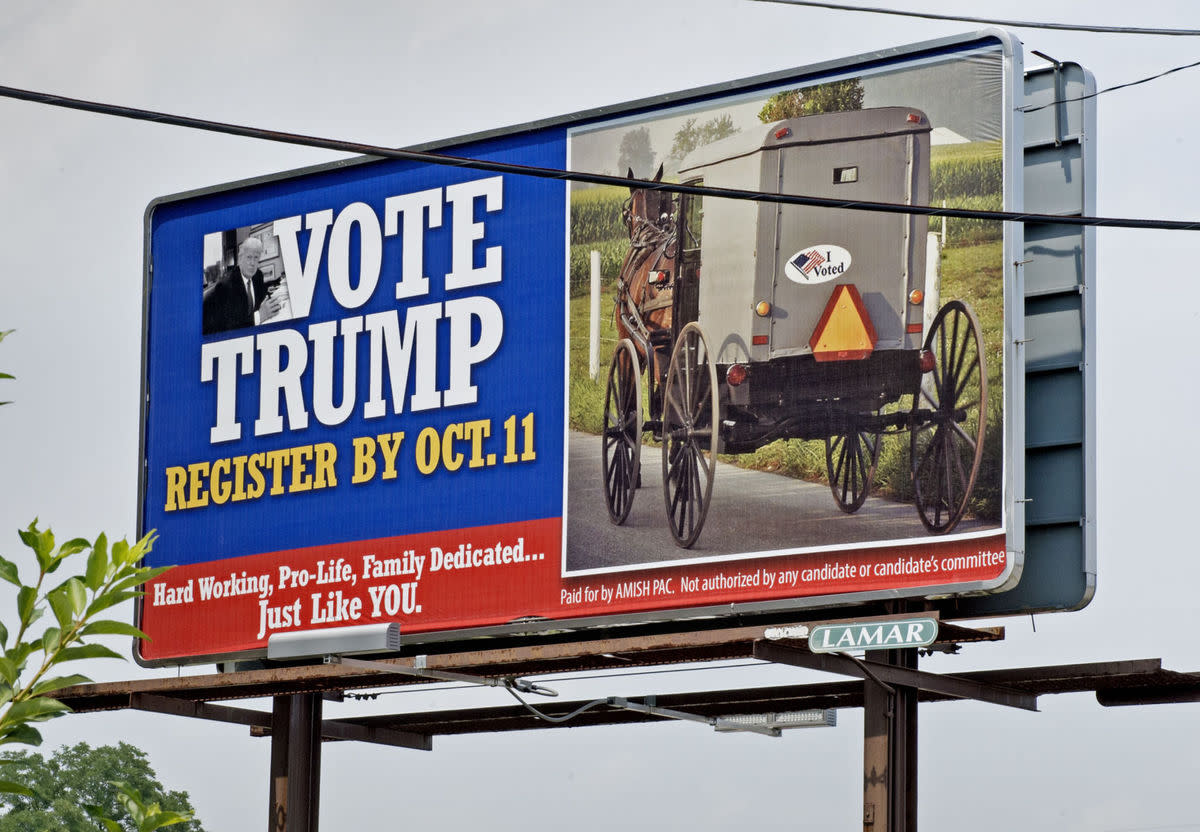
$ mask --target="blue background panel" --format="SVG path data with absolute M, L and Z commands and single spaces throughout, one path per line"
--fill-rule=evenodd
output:
M 476 171 L 396 161 L 374 161 L 199 196 L 164 201 L 154 207 L 149 220 L 152 257 L 149 288 L 143 528 L 157 528 L 163 540 L 188 542 L 155 548 L 155 563 L 191 563 L 312 545 L 561 516 L 565 325 L 563 266 L 566 212 L 565 183 L 520 176 L 503 176 L 503 208 L 487 212 L 484 198 L 475 199 L 475 221 L 484 223 L 485 236 L 472 245 L 476 268 L 483 266 L 486 248 L 501 247 L 502 281 L 447 292 L 443 278 L 451 269 L 452 205 L 444 203 L 442 224 L 424 232 L 424 272 L 430 279 L 429 295 L 396 300 L 394 287 L 401 274 L 403 235 L 384 236 L 379 284 L 364 306 L 346 310 L 335 301 L 328 282 L 328 238 L 308 317 L 205 336 L 201 334 L 203 246 L 204 235 L 329 209 L 336 214 L 354 201 L 370 205 L 382 225 L 385 198 L 494 176 Z M 340 425 L 322 425 L 312 413 L 312 356 L 302 379 L 309 425 L 293 430 L 285 414 L 282 434 L 253 436 L 259 409 L 259 372 L 238 377 L 236 410 L 243 432 L 239 440 L 209 444 L 215 418 L 216 382 L 201 382 L 201 344 L 291 328 L 306 338 L 311 324 L 395 310 L 402 333 L 408 309 L 471 296 L 491 298 L 502 310 L 504 332 L 495 354 L 473 367 L 472 382 L 478 389 L 477 403 L 412 412 L 413 367 L 430 359 L 415 347 L 403 413 L 364 419 L 370 372 L 369 335 L 357 337 L 357 402 L 349 418 Z M 166 468 L 221 458 L 326 442 L 338 447 L 337 487 L 166 512 Z M 536 461 L 420 474 L 414 462 L 416 438 L 422 429 L 484 418 L 492 423 L 485 450 L 501 460 L 505 451 L 504 420 L 534 413 Z M 499 138 L 456 149 L 466 156 L 550 167 L 565 164 L 565 131 L 554 129 Z M 396 479 L 351 484 L 353 438 L 404 431 Z M 437 323 L 437 385 L 444 391 L 449 375 L 449 322 Z M 335 340 L 334 404 L 341 402 L 342 338 Z M 349 239 L 351 284 L 358 282 L 358 230 Z M 308 230 L 299 234 L 301 263 L 309 242 Z M 518 450 L 524 450 L 524 432 L 518 431 Z

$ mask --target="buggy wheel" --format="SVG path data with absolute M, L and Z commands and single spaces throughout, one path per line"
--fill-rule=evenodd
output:
M 623 524 L 630 512 L 640 474 L 640 455 L 642 430 L 640 369 L 636 351 L 630 339 L 623 339 L 618 343 L 610 365 L 605 393 L 602 441 L 603 482 L 605 501 L 611 521 L 618 525 Z
M 676 340 L 663 388 L 663 436 L 662 459 L 665 506 L 671 531 L 678 546 L 689 549 L 701 533 L 711 499 L 717 449 L 719 414 L 716 368 L 706 340 L 699 325 L 694 322 L 686 325 Z
M 943 306 L 932 323 L 923 348 L 934 358 L 932 371 L 924 375 L 920 388 L 914 395 L 912 426 L 910 437 L 912 474 L 917 508 L 922 522 L 929 531 L 940 534 L 952 531 L 966 511 L 982 459 L 987 409 L 987 372 L 980 325 L 970 307 L 954 299 Z
M 861 429 L 855 426 L 846 432 L 826 438 L 825 442 L 828 479 L 835 502 L 839 509 L 847 513 L 855 513 L 864 503 L 870 490 L 877 466 L 881 434 Z

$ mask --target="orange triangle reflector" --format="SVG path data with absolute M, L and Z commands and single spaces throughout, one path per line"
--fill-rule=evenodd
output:
M 817 362 L 864 359 L 872 353 L 877 340 L 876 332 L 855 286 L 850 284 L 836 286 L 809 342 Z

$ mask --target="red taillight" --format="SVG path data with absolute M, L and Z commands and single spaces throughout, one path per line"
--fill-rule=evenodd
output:
M 668 281 L 668 273 L 664 271 L 656 271 L 650 273 L 650 282 L 656 285 L 662 285 Z
M 776 131 L 774 135 L 777 140 L 780 140 L 792 136 L 792 131 L 790 127 L 783 127 Z
M 927 373 L 933 370 L 936 365 L 936 357 L 930 350 L 921 350 L 919 357 L 919 365 L 922 373 Z
M 909 123 L 920 124 L 923 122 L 923 118 L 920 114 L 914 113 L 909 113 L 907 116 L 907 120 Z
M 726 374 L 726 380 L 729 385 L 735 387 L 740 385 L 746 380 L 748 373 L 748 367 L 743 364 L 734 364 L 729 367 Z
M 919 323 L 906 324 L 906 332 L 909 334 L 920 334 L 923 329 L 923 324 Z
M 766 346 L 769 342 L 769 335 L 753 335 L 752 338 L 752 345 L 758 346 L 761 345 Z

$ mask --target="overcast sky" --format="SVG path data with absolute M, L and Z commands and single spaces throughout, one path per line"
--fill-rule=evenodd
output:
M 7 1 L 0 29 L 0 85 L 382 145 L 414 144 L 967 31 L 973 26 L 728 0 L 611 0 L 605 3 L 523 0 L 428 3 L 209 2 L 189 5 L 118 0 L 103 3 Z M 66 537 L 135 534 L 143 214 L 154 197 L 339 158 L 334 154 L 62 110 L 0 99 L 0 228 L 0 329 L 18 329 L 0 348 L 0 368 L 18 377 L 1 383 L 0 445 L 0 553 L 24 558 L 15 530 L 37 517 Z M 497 829 L 854 829 L 861 816 L 862 712 L 844 711 L 836 729 L 790 733 L 780 740 L 718 734 L 691 723 L 439 739 L 432 754 L 339 742 L 326 747 L 321 807 L 324 829 L 487 823 Z M 1095 601 L 1081 612 L 1005 620 L 1007 639 L 923 664 L 942 672 L 1162 656 L 1168 669 L 1200 670 L 1194 611 L 1200 564 L 1195 542 L 1200 291 L 1196 274 L 1197 233 L 1103 230 L 1098 233 L 1099 375 L 1099 580 Z M 925 830 L 1199 830 L 1192 794 L 1200 768 L 1200 704 L 1103 710 L 1088 693 L 1043 698 L 1037 715 L 966 702 L 922 706 L 920 714 L 920 825 Z M 1102 215 L 1200 219 L 1195 104 L 1199 70 L 1189 70 L 1099 99 L 1097 210 Z M 239 727 L 147 714 L 107 713 L 63 718 L 46 727 L 47 743 L 129 741 L 146 749 L 165 783 L 188 791 L 208 829 L 261 830 L 266 811 L 269 744 Z M 1102 89 L 1197 60 L 1200 40 L 1015 30 L 1027 48 L 1090 67 Z M 1009 0 L 986 8 L 1009 19 L 1200 28 L 1199 7 L 1185 0 L 1130 3 Z M 708 689 L 832 678 L 764 666 L 556 683 L 566 698 Z M 508 704 L 501 693 L 491 690 L 411 693 L 383 698 L 380 705 L 397 710 Z M 112 662 L 90 668 L 100 680 L 171 675 Z M 906 0 L 890 7 L 979 14 L 980 4 Z M 326 713 L 363 713 L 365 706 L 346 704 Z

